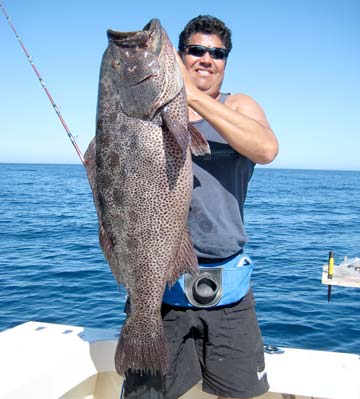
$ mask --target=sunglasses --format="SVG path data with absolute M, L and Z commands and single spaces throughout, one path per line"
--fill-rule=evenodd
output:
M 208 47 L 200 45 L 186 45 L 183 50 L 188 54 L 197 57 L 202 57 L 208 52 L 211 58 L 217 60 L 225 60 L 228 55 L 228 50 L 223 48 L 213 47 Z

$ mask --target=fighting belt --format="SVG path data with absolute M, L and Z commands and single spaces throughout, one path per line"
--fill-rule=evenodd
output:
M 236 256 L 225 261 L 209 264 L 199 264 L 200 272 L 197 276 L 193 276 L 187 273 L 181 276 L 171 288 L 166 287 L 162 302 L 175 306 L 205 308 L 227 305 L 237 302 L 245 296 L 250 288 L 253 265 L 251 259 L 242 252 Z

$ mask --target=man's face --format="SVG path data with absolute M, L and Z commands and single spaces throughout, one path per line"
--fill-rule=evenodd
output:
M 191 55 L 184 51 L 182 54 L 182 60 L 194 84 L 202 91 L 214 97 L 219 93 L 224 76 L 224 72 L 226 63 L 226 59 L 213 59 L 207 51 L 203 56 L 198 57 Z M 214 34 L 209 34 L 197 33 L 190 36 L 187 45 L 200 45 L 212 48 L 212 47 L 225 48 L 225 47 L 220 38 Z

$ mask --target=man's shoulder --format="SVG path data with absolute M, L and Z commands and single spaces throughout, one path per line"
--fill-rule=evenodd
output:
M 228 106 L 237 108 L 240 107 L 260 107 L 258 103 L 250 96 L 246 94 L 242 93 L 238 93 L 234 94 L 229 94 L 226 98 L 225 102 Z
M 268 123 L 266 119 L 265 114 L 261 106 L 250 96 L 246 94 L 242 93 L 235 94 L 231 94 L 226 97 L 225 104 L 229 107 L 238 112 L 239 112 L 264 124 L 267 125 Z

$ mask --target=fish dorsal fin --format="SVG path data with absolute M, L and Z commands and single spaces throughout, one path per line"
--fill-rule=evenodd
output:
M 191 137 L 191 150 L 193 155 L 198 156 L 209 154 L 211 153 L 211 151 L 208 142 L 203 134 L 196 128 L 190 123 L 188 125 L 188 129 L 190 133 Z
M 89 183 L 93 194 L 93 198 L 96 210 L 97 210 L 99 227 L 99 238 L 101 247 L 107 260 L 111 263 L 112 259 L 114 255 L 113 250 L 113 243 L 108 233 L 106 232 L 102 223 L 101 213 L 96 182 L 96 140 L 97 139 L 93 138 L 90 143 L 84 155 L 86 171 Z

